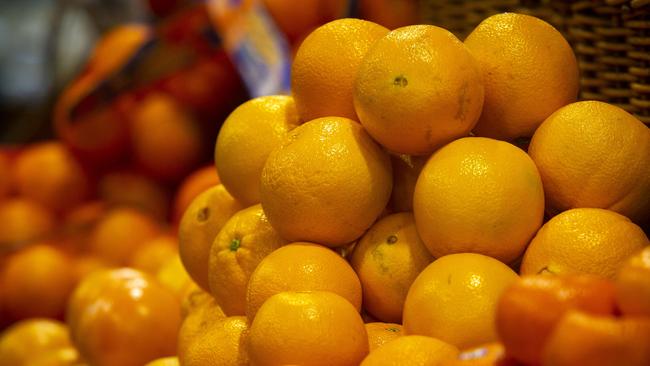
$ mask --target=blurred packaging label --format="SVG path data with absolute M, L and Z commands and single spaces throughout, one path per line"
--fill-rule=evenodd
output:
M 285 37 L 279 30 L 262 4 L 259 0 L 207 0 L 208 11 L 215 26 L 222 37 L 224 46 L 243 79 L 249 92 L 252 97 L 275 94 L 288 94 L 290 87 L 290 72 L 291 64 L 288 43 Z

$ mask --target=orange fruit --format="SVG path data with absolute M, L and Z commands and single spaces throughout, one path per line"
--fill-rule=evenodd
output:
M 635 316 L 650 316 L 650 246 L 646 246 L 645 248 L 628 259 L 624 263 L 618 270 L 616 277 L 616 299 L 619 307 L 624 315 Z
M 437 258 L 450 253 L 473 252 L 488 255 L 507 263 L 511 262 L 521 255 L 528 243 L 542 223 L 544 208 L 544 194 L 540 178 L 534 163 L 524 151 L 508 143 L 487 138 L 470 137 L 457 140 L 436 151 L 424 166 L 416 184 L 414 195 L 414 215 L 419 234 L 433 256 Z
M 211 187 L 218 185 L 220 183 L 220 179 L 214 166 L 215 165 L 208 165 L 196 170 L 185 178 L 179 185 L 177 189 L 173 203 L 173 216 L 172 221 L 177 224 L 181 219 L 183 214 L 194 198 L 204 191 Z
M 347 18 L 332 21 L 317 28 L 308 35 L 302 42 L 295 56 L 291 71 L 291 88 L 299 115 L 303 121 L 308 121 L 316 118 L 328 116 L 337 116 L 357 120 L 357 116 L 353 103 L 353 90 L 354 84 L 362 58 L 376 41 L 388 33 L 388 29 L 375 23 L 359 19 Z
M 579 74 L 578 65 L 572 49 L 561 33 L 543 20 L 528 15 L 512 13 L 503 13 L 488 17 L 479 24 L 466 39 L 464 43 L 475 58 L 482 73 L 485 85 L 485 99 L 482 113 L 474 131 L 476 135 L 507 140 L 513 140 L 520 137 L 531 137 L 539 125 L 550 115 L 560 107 L 576 101 L 579 87 Z
M 221 179 L 222 183 L 233 196 L 245 206 L 260 203 L 260 178 L 263 166 L 271 151 L 276 147 L 280 145 L 287 132 L 299 125 L 299 119 L 292 96 L 273 95 L 254 98 L 244 103 L 235 109 L 224 122 L 219 131 L 215 147 L 214 160 Z
M 571 311 L 564 316 L 557 325 L 546 345 L 543 357 L 540 361 L 545 365 L 569 366 L 578 365 L 603 366 L 616 366 L 620 365 L 633 366 L 650 365 L 650 317 L 627 317 L 619 318 L 598 316 L 577 311 Z
M 567 311 L 574 309 L 594 314 L 606 315 L 614 313 L 615 308 L 614 297 L 615 290 L 613 281 L 589 275 L 541 276 L 535 275 L 520 278 L 507 288 L 500 297 L 496 311 L 496 325 L 499 338 L 505 347 L 508 355 L 525 364 L 537 364 L 541 358 L 543 348 L 551 333 L 558 322 Z
M 444 362 L 439 366 L 517 366 L 519 365 L 512 362 L 515 362 L 506 358 L 503 345 L 497 342 L 492 342 L 480 346 L 467 349 L 461 351 L 457 358 Z
M 209 325 L 189 341 L 186 348 L 179 348 L 179 353 L 178 357 L 181 364 L 185 366 L 222 365 L 239 365 L 243 366 L 248 365 L 244 344 L 244 335 L 248 328 L 246 317 L 242 316 L 231 316 L 209 324 Z
M 75 275 L 72 268 L 72 260 L 60 250 L 52 246 L 44 244 L 34 244 L 19 251 L 7 258 L 0 272 L 2 287 L 3 297 L 0 301 L 4 303 L 3 308 L 9 317 L 17 320 L 35 317 L 45 317 L 56 318 L 63 315 L 69 295 L 73 290 L 75 283 Z
M 70 327 L 72 340 L 81 354 L 90 364 L 99 366 L 108 365 L 139 366 L 157 358 L 175 355 L 177 336 L 180 325 L 180 308 L 179 301 L 172 292 L 163 287 L 152 277 L 142 272 L 126 268 L 112 270 L 98 271 L 88 276 L 79 284 L 72 295 L 68 306 L 66 319 Z
M 650 209 L 650 158 L 650 130 L 640 121 L 619 107 L 596 101 L 583 101 L 568 105 L 558 110 L 546 119 L 534 134 L 529 147 L 529 154 L 535 162 L 541 175 L 546 196 L 546 210 L 553 215 L 572 208 L 588 207 L 605 208 L 618 212 L 640 223 L 648 220 Z
M 83 252 L 88 246 L 88 242 L 92 231 L 97 222 L 106 214 L 108 208 L 104 202 L 100 200 L 94 200 L 92 201 L 87 201 L 73 208 L 64 216 L 60 226 L 60 230 L 65 238 L 73 243 L 73 247 L 76 252 Z
M 148 241 L 158 236 L 161 230 L 159 223 L 150 216 L 133 208 L 123 207 L 119 208 L 115 208 L 106 213 L 102 219 L 96 224 L 89 238 L 88 247 L 92 253 L 108 263 L 116 265 L 124 265 L 128 263 L 136 249 L 140 247 Z
M 146 364 L 145 366 L 180 366 L 179 360 L 178 357 L 163 357 L 165 358 L 160 358 L 152 361 Z
M 241 204 L 230 195 L 223 185 L 220 184 L 209 188 L 194 198 L 194 199 L 185 211 L 180 222 L 178 230 L 179 252 L 183 265 L 193 280 L 204 290 L 209 291 L 208 270 L 208 260 L 211 246 L 216 236 L 228 219 L 242 208 Z
M 334 247 L 350 243 L 362 235 L 376 219 L 385 207 L 390 196 L 392 185 L 391 167 L 389 157 L 370 137 L 357 122 L 341 117 L 326 117 L 307 122 L 289 132 L 283 143 L 270 154 L 263 168 L 260 188 L 262 206 L 270 222 L 282 237 L 294 241 L 310 241 Z
M 6 155 L 0 151 L 0 200 L 1 200 L 8 196 L 13 188 L 12 177 L 12 163 Z
M 176 254 L 162 263 L 161 266 L 155 276 L 159 283 L 172 292 L 181 300 L 189 288 L 195 284 L 186 270 L 179 255 Z
M 72 267 L 72 271 L 74 275 L 74 282 L 76 286 L 79 282 L 83 279 L 90 274 L 96 271 L 101 270 L 108 269 L 109 265 L 99 258 L 93 255 L 89 254 L 79 254 L 71 257 L 73 261 Z
M 351 256 L 350 262 L 361 282 L 363 293 L 363 305 L 365 310 L 381 321 L 390 322 L 401 322 L 405 298 L 412 283 L 421 271 L 434 259 L 430 254 L 417 233 L 413 216 L 410 212 L 391 214 L 379 220 L 365 233 L 356 246 Z
M 129 262 L 129 266 L 147 273 L 154 275 L 161 269 L 166 262 L 178 254 L 178 242 L 175 236 L 163 235 L 147 241 L 146 241 L 134 251 Z
M 542 226 L 527 248 L 522 261 L 520 274 L 534 274 L 549 272 L 554 274 L 567 273 L 589 273 L 614 279 L 617 270 L 626 259 L 645 246 L 650 245 L 650 242 L 640 227 L 631 222 L 628 218 L 615 212 L 603 209 L 591 208 L 579 208 L 566 211 L 554 217 Z
M 216 302 L 210 293 L 200 288 L 197 284 L 192 281 L 184 290 L 181 297 L 181 315 L 184 320 L 193 310 L 202 306 L 208 302 L 212 302 L 216 305 Z
M 497 302 L 504 290 L 518 278 L 517 274 L 500 261 L 484 255 L 472 253 L 462 253 L 444 256 L 435 260 L 421 272 L 411 286 L 404 305 L 403 324 L 406 334 L 418 334 L 434 337 L 463 349 L 494 341 L 497 337 L 494 321 Z
M 343 0 L 312 0 L 296 2 L 289 0 L 263 0 L 264 5 L 274 20 L 276 24 L 287 37 L 290 41 L 294 41 L 305 32 L 314 28 L 324 23 L 340 17 L 345 14 L 347 2 Z
M 12 198 L 0 202 L 0 252 L 7 252 L 19 248 L 32 242 L 44 239 L 54 231 L 56 222 L 54 215 L 44 207 L 35 201 L 25 198 Z
M 30 366 L 85 366 L 87 365 L 81 358 L 78 351 L 73 346 L 50 350 L 36 356 L 32 359 L 30 359 Z
M 200 290 L 194 292 L 185 299 L 182 305 L 185 314 L 178 336 L 178 349 L 182 354 L 192 340 L 206 330 L 209 326 L 226 318 L 226 316 L 214 298 L 208 293 Z
M 197 121 L 177 102 L 169 95 L 162 93 L 152 93 L 139 103 L 131 118 L 131 135 L 133 143 L 133 152 L 135 160 L 140 164 L 145 171 L 157 178 L 170 181 L 179 180 L 197 166 L 206 147 Z
M 357 310 L 348 300 L 334 293 L 327 291 L 289 292 L 277 293 L 266 300 L 251 323 L 248 336 L 248 352 L 251 364 L 258 365 L 331 365 L 358 365 L 368 352 L 368 340 L 364 324 Z
M 166 189 L 158 182 L 140 173 L 125 171 L 116 171 L 105 175 L 101 178 L 98 184 L 99 196 L 109 207 L 126 206 L 140 210 L 154 217 L 159 220 L 166 220 L 169 209 L 169 195 Z
M 393 187 L 388 205 L 388 208 L 394 212 L 402 212 L 413 211 L 413 197 L 416 183 L 419 175 L 429 156 L 417 156 L 401 154 L 397 155 L 390 154 L 393 173 Z
M 361 307 L 362 295 L 361 285 L 359 279 L 352 268 L 344 259 L 328 248 L 314 244 L 302 242 L 296 242 L 284 246 L 274 251 L 261 260 L 248 281 L 246 300 L 246 314 L 251 321 L 260 307 L 268 298 L 277 293 L 285 291 L 330 291 L 341 296 L 350 302 L 359 311 Z
M 390 151 L 404 154 L 425 155 L 460 137 L 467 136 L 478 120 L 483 102 L 483 84 L 476 62 L 462 43 L 449 31 L 433 25 L 412 25 L 393 30 L 374 44 L 361 62 L 354 88 L 354 106 L 361 123 L 371 136 Z
M 420 23 L 420 18 L 418 2 L 414 0 L 359 0 L 358 4 L 361 17 L 368 20 L 375 22 L 390 29 L 394 29 L 406 26 Z
M 366 323 L 365 322 L 365 326 L 368 337 L 369 347 L 369 351 L 371 352 L 375 349 L 390 341 L 403 336 L 403 328 L 401 324 L 390 323 L 374 322 Z
M 275 250 L 288 242 L 279 236 L 268 221 L 260 205 L 257 204 L 240 211 L 233 215 L 224 225 L 217 235 L 210 249 L 208 271 L 210 291 L 227 315 L 244 315 L 246 310 L 246 290 L 250 276 L 262 259 Z
M 89 192 L 90 187 L 86 176 L 80 165 L 67 149 L 59 142 L 51 141 L 28 146 L 19 154 L 14 163 L 13 169 L 15 185 L 19 194 L 37 201 L 52 211 L 65 211 L 75 206 L 85 199 Z
M 458 355 L 459 351 L 457 347 L 435 338 L 419 335 L 407 335 L 398 338 L 387 343 L 373 351 L 364 359 L 360 366 L 380 366 L 437 365 L 446 360 L 453 359 Z
M 33 365 L 32 361 L 37 357 L 50 351 L 67 348 L 71 345 L 67 326 L 59 321 L 51 319 L 34 318 L 15 323 L 0 334 L 0 364 L 8 366 L 28 366 Z

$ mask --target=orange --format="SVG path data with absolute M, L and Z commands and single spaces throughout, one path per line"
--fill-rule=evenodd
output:
M 235 213 L 243 208 L 228 192 L 223 185 L 220 184 L 209 188 L 194 198 L 184 213 L 180 222 L 178 230 L 179 252 L 183 265 L 193 280 L 205 290 L 209 291 L 208 270 L 208 260 L 211 246 L 216 236 L 228 219 Z
M 474 131 L 477 135 L 506 140 L 513 140 L 520 137 L 531 137 L 541 122 L 560 107 L 576 101 L 579 87 L 579 72 L 577 62 L 571 47 L 559 32 L 543 20 L 528 15 L 512 13 L 504 13 L 489 17 L 481 22 L 466 39 L 464 43 L 476 59 L 483 76 L 485 85 L 485 99 L 482 113 Z
M 352 268 L 344 259 L 328 248 L 315 244 L 303 242 L 296 242 L 284 246 L 267 255 L 258 265 L 248 281 L 246 300 L 246 314 L 251 321 L 260 307 L 268 298 L 277 293 L 285 291 L 330 291 L 341 296 L 350 302 L 359 311 L 361 307 L 362 297 L 361 285 L 359 279 Z
M 125 265 L 129 262 L 134 252 L 145 243 L 159 235 L 161 229 L 158 222 L 150 216 L 133 208 L 122 207 L 120 208 L 115 208 L 106 213 L 102 219 L 96 224 L 89 238 L 88 247 L 92 253 L 108 263 L 116 265 Z
M 540 361 L 545 365 L 564 366 L 584 365 L 595 366 L 616 366 L 620 365 L 633 366 L 650 365 L 650 317 L 627 317 L 619 318 L 598 316 L 576 311 L 571 311 L 565 315 L 558 324 L 546 345 L 543 357 Z
M 413 196 L 417 179 L 429 156 L 417 156 L 401 154 L 399 155 L 390 155 L 393 173 L 393 187 L 390 199 L 387 207 L 394 212 L 400 212 L 413 211 Z
M 623 264 L 618 270 L 616 277 L 616 287 L 617 291 L 616 296 L 617 303 L 623 314 L 631 316 L 650 316 L 650 246 L 646 246 L 645 248 L 628 259 Z
M 522 277 L 506 289 L 500 297 L 496 311 L 496 324 L 499 338 L 505 347 L 508 355 L 525 364 L 537 364 L 541 358 L 543 348 L 555 326 L 564 314 L 568 311 L 574 309 L 594 314 L 606 315 L 614 313 L 615 308 L 614 297 L 615 290 L 613 281 L 589 275 L 540 276 L 535 275 Z
M 32 200 L 25 198 L 12 198 L 0 202 L 0 252 L 7 252 L 21 247 L 35 241 L 44 239 L 54 231 L 56 222 L 54 215 L 43 206 Z
M 437 365 L 446 360 L 455 358 L 459 352 L 457 347 L 435 338 L 419 335 L 407 335 L 398 338 L 387 343 L 373 351 L 364 359 L 360 366 L 390 366 L 431 365 Z
M 180 347 L 178 357 L 181 364 L 185 366 L 222 365 L 243 366 L 248 365 L 247 355 L 245 351 L 244 340 L 244 335 L 248 328 L 246 317 L 242 316 L 231 316 L 209 324 L 203 330 L 190 340 L 185 349 Z
M 80 164 L 60 142 L 51 141 L 35 144 L 27 147 L 19 154 L 14 163 L 13 169 L 15 186 L 21 195 L 33 199 L 53 211 L 65 211 L 75 206 L 85 199 L 90 189 L 88 180 Z
M 159 283 L 172 292 L 177 296 L 180 301 L 192 285 L 195 284 L 186 270 L 183 265 L 179 255 L 175 254 L 162 263 L 155 276 Z
M 179 185 L 174 198 L 172 211 L 173 214 L 172 221 L 177 224 L 181 219 L 183 214 L 194 198 L 204 191 L 211 187 L 218 185 L 221 182 L 214 165 L 208 165 L 196 170 L 185 178 Z
M 365 232 L 384 209 L 389 199 L 392 186 L 392 175 L 389 157 L 370 137 L 358 123 L 342 117 L 326 117 L 307 122 L 289 132 L 283 143 L 270 154 L 263 168 L 261 180 L 261 202 L 268 219 L 281 236 L 291 241 L 310 241 L 333 247 L 340 246 L 352 242 Z
M 426 155 L 447 143 L 469 134 L 479 117 L 483 101 L 483 84 L 476 62 L 462 43 L 449 31 L 433 25 L 415 25 L 397 28 L 376 42 L 363 58 L 354 87 L 354 106 L 361 123 L 371 136 L 390 151 L 403 154 Z
M 613 278 L 619 268 L 626 259 L 645 246 L 650 245 L 650 242 L 640 227 L 631 222 L 628 218 L 609 210 L 593 208 L 579 208 L 566 211 L 554 217 L 542 226 L 529 245 L 524 255 L 520 270 L 520 274 L 534 274 L 548 272 L 555 274 L 566 273 L 588 273 Z
M 66 319 L 70 327 L 72 340 L 83 357 L 90 364 L 100 366 L 109 365 L 140 366 L 154 359 L 175 354 L 178 330 L 180 326 L 180 308 L 179 301 L 172 292 L 163 287 L 152 277 L 142 272 L 126 268 L 95 272 L 84 279 L 75 290 L 69 302 Z
M 191 312 L 209 302 L 216 304 L 218 308 L 218 305 L 211 294 L 200 288 L 197 284 L 192 281 L 184 290 L 181 297 L 181 315 L 184 320 Z
M 217 235 L 210 249 L 208 271 L 210 291 L 227 315 L 244 315 L 246 310 L 246 290 L 250 276 L 262 259 L 275 250 L 288 242 L 279 236 L 268 221 L 260 205 L 256 204 L 236 213 L 227 221 Z
M 213 297 L 206 292 L 201 290 L 193 293 L 185 301 L 188 302 L 183 304 L 183 310 L 186 312 L 178 335 L 178 347 L 179 353 L 184 352 L 192 340 L 203 333 L 208 327 L 226 318 L 226 316 Z
M 163 235 L 147 241 L 146 241 L 134 251 L 129 262 L 129 266 L 147 273 L 154 275 L 163 267 L 167 261 L 177 255 L 178 251 L 178 243 L 176 237 L 167 235 Z
M 360 279 L 363 291 L 363 305 L 365 310 L 381 321 L 390 322 L 401 322 L 405 298 L 412 283 L 421 271 L 434 259 L 430 254 L 417 233 L 412 213 L 406 212 L 389 215 L 379 220 L 365 233 L 356 246 L 351 256 L 350 262 Z
M 179 104 L 171 96 L 161 93 L 151 93 L 140 103 L 131 118 L 131 135 L 133 143 L 133 152 L 135 160 L 140 164 L 145 171 L 157 178 L 170 181 L 178 181 L 197 166 L 206 147 L 197 121 Z
M 105 215 L 108 209 L 104 201 L 97 200 L 87 201 L 73 208 L 64 216 L 60 226 L 60 230 L 66 240 L 71 241 L 74 252 L 84 252 L 88 246 L 88 242 L 92 231 L 97 222 Z
M 235 109 L 224 122 L 219 131 L 214 152 L 214 160 L 222 183 L 233 196 L 245 206 L 260 203 L 260 178 L 263 166 L 271 151 L 276 147 L 280 145 L 287 132 L 299 125 L 299 119 L 294 101 L 291 96 L 274 95 L 255 98 L 244 103 Z
M 54 318 L 61 317 L 64 313 L 68 297 L 74 288 L 75 280 L 71 259 L 60 250 L 49 245 L 41 244 L 34 244 L 15 253 L 7 259 L 0 271 L 2 286 L 3 297 L 0 301 L 4 303 L 2 307 L 9 317 L 15 320 L 36 317 L 47 317 Z
M 546 198 L 546 208 L 549 213 L 556 214 L 567 209 L 585 207 L 606 208 L 623 214 L 638 222 L 647 221 L 650 208 L 650 161 L 650 130 L 640 121 L 630 114 L 618 107 L 597 101 L 584 101 L 568 105 L 558 110 L 546 119 L 535 133 L 529 147 L 529 154 L 536 163 L 543 181 Z
M 461 252 L 474 252 L 491 256 L 509 264 L 522 254 L 526 246 L 542 223 L 544 207 L 544 194 L 540 178 L 534 163 L 524 151 L 508 143 L 487 138 L 470 137 L 454 141 L 434 153 L 423 168 L 416 184 L 414 195 L 414 215 L 419 234 L 434 257 Z
M 178 357 L 163 357 L 165 358 L 160 358 L 152 361 L 146 364 L 145 366 L 178 366 L 180 365 Z
M 366 331 L 368 336 L 369 348 L 370 352 L 388 342 L 404 335 L 403 332 L 402 325 L 393 323 L 371 322 L 369 323 L 365 323 Z
M 420 18 L 418 2 L 415 0 L 359 0 L 358 4 L 361 17 L 368 20 L 378 23 L 390 29 L 393 29 L 401 27 L 420 23 Z
M 32 359 L 30 359 L 30 366 L 88 366 L 81 358 L 77 350 L 74 347 L 70 346 L 69 347 L 59 348 L 45 352 L 36 356 Z
M 358 365 L 368 352 L 368 341 L 364 324 L 357 310 L 348 300 L 334 293 L 326 291 L 294 292 L 289 291 L 275 294 L 264 303 L 251 323 L 248 338 L 248 351 L 251 364 L 262 366 L 267 365 L 351 365 Z
M 280 29 L 287 37 L 292 42 L 298 39 L 303 33 L 316 27 L 324 23 L 340 17 L 345 14 L 347 2 L 343 0 L 305 0 L 298 2 L 287 0 L 263 0 L 264 5 Z
M 169 195 L 165 187 L 156 181 L 140 173 L 125 171 L 116 171 L 105 175 L 101 178 L 98 184 L 99 197 L 110 207 L 122 206 L 126 206 L 138 209 L 154 217 L 159 220 L 166 220 L 169 209 Z
M 72 256 L 73 263 L 72 266 L 72 271 L 73 271 L 75 280 L 74 281 L 75 285 L 79 283 L 80 281 L 93 272 L 109 268 L 109 265 L 99 258 L 93 255 L 89 254 L 80 254 Z
M 462 348 L 473 347 L 496 340 L 495 313 L 498 299 L 506 288 L 518 278 L 517 274 L 504 264 L 491 257 L 473 253 L 462 253 L 449 255 L 437 259 L 423 270 L 413 283 L 409 291 L 404 305 L 403 322 L 405 334 L 418 334 L 434 337 Z
M 0 200 L 1 200 L 8 196 L 13 189 L 12 176 L 12 163 L 10 159 L 0 150 Z
M 461 351 L 457 358 L 444 362 L 439 366 L 519 366 L 513 361 L 506 358 L 503 345 L 497 342 L 492 342 L 480 346 L 467 349 Z
M 38 356 L 54 350 L 63 349 L 71 345 L 67 326 L 65 324 L 53 319 L 46 319 L 34 318 L 15 323 L 0 334 L 0 364 L 8 366 L 29 366 L 33 365 L 32 360 Z
M 295 56 L 291 71 L 291 88 L 299 115 L 303 121 L 308 121 L 316 118 L 328 116 L 337 116 L 358 120 L 353 103 L 353 88 L 361 61 L 365 54 L 376 41 L 388 33 L 388 29 L 375 23 L 358 19 L 346 18 L 332 21 L 317 28 L 303 40 Z

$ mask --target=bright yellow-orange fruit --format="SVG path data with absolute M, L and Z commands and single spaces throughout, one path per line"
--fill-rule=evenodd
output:
M 528 15 L 512 13 L 504 13 L 491 16 L 481 22 L 466 39 L 464 43 L 476 59 L 483 76 L 485 87 L 485 100 L 482 112 L 474 131 L 477 135 L 506 140 L 513 140 L 519 137 L 531 137 L 541 122 L 560 107 L 576 101 L 579 87 L 579 70 L 572 48 L 559 32 L 543 20 Z
M 81 357 L 77 349 L 72 346 L 60 348 L 50 350 L 34 356 L 34 358 L 30 360 L 29 366 L 88 366 Z
M 19 193 L 40 203 L 52 211 L 63 211 L 71 208 L 80 203 L 89 193 L 89 185 L 88 180 L 80 164 L 60 142 L 51 141 L 37 144 L 28 147 L 18 156 L 13 165 L 14 183 Z
M 268 221 L 260 205 L 257 204 L 240 211 L 233 215 L 224 225 L 217 235 L 210 249 L 208 272 L 210 291 L 227 315 L 244 315 L 246 307 L 246 291 L 249 279 L 256 267 L 267 255 L 288 242 L 279 236 Z
M 169 260 L 178 254 L 178 242 L 176 237 L 168 235 L 163 235 L 147 241 L 137 248 L 133 253 L 129 262 L 130 267 L 155 275 L 165 264 Z
M 534 163 L 524 151 L 508 143 L 487 138 L 471 137 L 454 141 L 434 153 L 423 168 L 416 184 L 413 200 L 415 220 L 419 234 L 433 256 L 437 258 L 450 253 L 473 252 L 487 255 L 508 263 L 513 261 L 522 254 L 526 246 L 542 223 L 544 208 L 544 194 L 541 180 Z
M 391 323 L 373 322 L 365 323 L 366 330 L 368 335 L 369 349 L 371 352 L 375 349 L 390 341 L 395 339 L 404 335 L 403 328 L 401 324 Z
M 360 366 L 399 366 L 422 365 L 437 365 L 446 360 L 454 359 L 459 353 L 458 348 L 450 344 L 435 338 L 419 335 L 407 335 L 398 338 L 387 343 L 373 351 L 364 359 Z
M 186 348 L 180 349 L 178 356 L 180 363 L 185 366 L 221 365 L 244 366 L 248 365 L 248 356 L 245 349 L 244 336 L 248 330 L 248 325 L 246 317 L 242 316 L 231 316 L 211 323 L 206 325 L 206 327 L 188 342 Z
M 274 251 L 262 260 L 250 277 L 247 289 L 246 314 L 251 321 L 260 307 L 268 298 L 277 293 L 285 291 L 331 291 L 341 296 L 350 302 L 359 311 L 361 307 L 362 293 L 360 281 L 353 269 L 344 259 L 330 249 L 316 244 L 296 242 L 286 245 Z
M 21 247 L 35 241 L 44 239 L 51 234 L 55 227 L 56 221 L 54 215 L 43 206 L 32 200 L 24 198 L 12 198 L 0 202 L 0 251 L 10 251 Z
M 160 358 L 152 361 L 146 364 L 145 366 L 178 366 L 180 365 L 178 357 L 163 357 L 165 358 Z
M 497 342 L 491 342 L 483 345 L 462 350 L 456 359 L 449 360 L 442 363 L 438 366 L 518 366 L 519 364 L 505 356 L 505 351 L 503 345 Z
M 399 154 L 401 155 L 390 155 L 393 173 L 393 187 L 390 200 L 387 207 L 394 212 L 413 212 L 413 197 L 416 183 L 419 175 L 429 156 L 418 156 Z
M 187 304 L 183 304 L 186 313 L 179 331 L 178 338 L 178 344 L 177 348 L 178 354 L 184 354 L 195 338 L 200 337 L 206 332 L 208 328 L 226 318 L 226 316 L 212 296 L 201 290 L 201 292 L 196 292 L 188 299 Z
M 504 290 L 518 278 L 517 274 L 507 266 L 493 258 L 479 254 L 469 253 L 447 255 L 437 259 L 422 271 L 410 288 L 404 305 L 403 324 L 406 334 L 418 334 L 434 337 L 462 348 L 477 346 L 497 339 L 495 324 L 495 312 L 498 299 Z
M 375 23 L 359 19 L 346 18 L 332 21 L 317 28 L 302 41 L 292 65 L 291 76 L 291 88 L 298 112 L 303 121 L 308 121 L 316 118 L 328 116 L 337 116 L 358 120 L 353 103 L 353 87 L 361 61 L 368 50 L 377 40 L 388 33 L 388 29 Z
M 360 279 L 363 291 L 363 306 L 365 310 L 381 321 L 390 322 L 401 322 L 404 303 L 407 293 L 412 283 L 421 271 L 434 259 L 418 235 L 412 213 L 406 212 L 389 215 L 379 220 L 364 234 L 355 247 L 350 260 L 352 266 Z
M 579 208 L 566 211 L 554 217 L 542 226 L 526 250 L 520 269 L 520 274 L 536 274 L 549 272 L 553 274 L 572 273 L 586 273 L 598 275 L 614 279 L 617 271 L 626 259 L 650 243 L 643 230 L 624 216 L 610 210 L 591 208 Z
M 251 364 L 262 366 L 267 365 L 311 365 L 315 366 L 358 365 L 368 352 L 368 340 L 364 324 L 357 310 L 349 301 L 334 293 L 326 291 L 312 291 L 308 292 L 281 292 L 271 297 L 264 303 L 251 323 L 248 339 L 248 350 Z
M 193 286 L 197 284 L 193 281 L 183 265 L 179 255 L 175 254 L 174 256 L 165 261 L 155 275 L 156 278 L 161 285 L 174 293 L 180 301 L 186 293 Z
M 646 246 L 643 250 L 635 254 L 627 260 L 619 269 L 616 276 L 617 299 L 617 303 L 623 314 L 629 316 L 650 316 L 650 246 Z
M 307 122 L 289 132 L 283 143 L 270 154 L 263 168 L 261 180 L 261 202 L 268 219 L 281 236 L 292 241 L 308 241 L 334 247 L 352 242 L 365 232 L 384 209 L 390 197 L 392 185 L 392 174 L 389 156 L 370 137 L 359 124 L 346 118 L 336 117 L 325 117 Z
M 546 208 L 549 213 L 556 214 L 567 209 L 585 207 L 606 208 L 620 213 L 639 223 L 650 220 L 650 158 L 650 129 L 637 119 L 619 107 L 596 101 L 583 101 L 568 105 L 558 110 L 545 120 L 535 133 L 529 147 L 529 153 L 537 166 L 543 181 L 546 198 Z
M 221 181 L 213 164 L 198 169 L 189 175 L 180 183 L 175 195 L 173 203 L 172 221 L 175 223 L 179 223 L 184 213 L 196 196 L 209 188 L 218 185 Z
M 152 277 L 142 272 L 126 268 L 95 272 L 83 280 L 74 291 L 68 306 L 66 319 L 70 327 L 72 340 L 81 354 L 90 364 L 100 366 L 140 366 L 157 358 L 174 355 L 176 351 L 177 336 L 180 325 L 180 306 L 179 301 L 172 292 L 162 286 Z
M 287 132 L 299 125 L 299 118 L 292 96 L 274 95 L 255 98 L 242 104 L 233 111 L 224 122 L 219 132 L 215 146 L 214 159 L 222 183 L 233 196 L 245 206 L 260 203 L 260 178 L 263 166 L 271 151 L 276 147 L 280 145 Z
M 8 366 L 29 366 L 33 365 L 32 361 L 37 357 L 48 352 L 69 347 L 71 344 L 68 329 L 65 324 L 53 319 L 35 318 L 14 323 L 10 328 L 4 329 L 0 336 L 0 364 Z
M 422 155 L 430 153 L 443 145 L 460 137 L 467 136 L 478 120 L 483 102 L 483 85 L 480 73 L 475 61 L 461 41 L 445 29 L 431 25 L 415 25 L 395 29 L 376 42 L 361 62 L 354 88 L 354 106 L 360 121 L 372 137 L 388 149 L 396 153 Z
M 289 41 L 294 42 L 306 32 L 322 24 L 340 17 L 344 15 L 347 9 L 347 2 L 344 0 L 305 0 L 297 2 L 292 0 L 263 0 L 264 5 L 271 15 L 282 32 L 288 37 Z
M 211 246 L 217 234 L 232 215 L 244 207 L 230 195 L 223 185 L 219 184 L 208 189 L 196 197 L 185 211 L 180 222 L 178 232 L 180 257 L 187 271 L 195 282 L 205 290 L 209 292 L 208 269 L 208 260 Z

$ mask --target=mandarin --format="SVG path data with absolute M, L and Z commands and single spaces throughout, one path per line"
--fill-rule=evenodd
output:
M 419 335 L 405 335 L 389 342 L 371 352 L 363 361 L 359 366 L 400 366 L 423 365 L 437 365 L 446 360 L 453 359 L 458 355 L 459 351 L 457 347 L 435 338 Z

